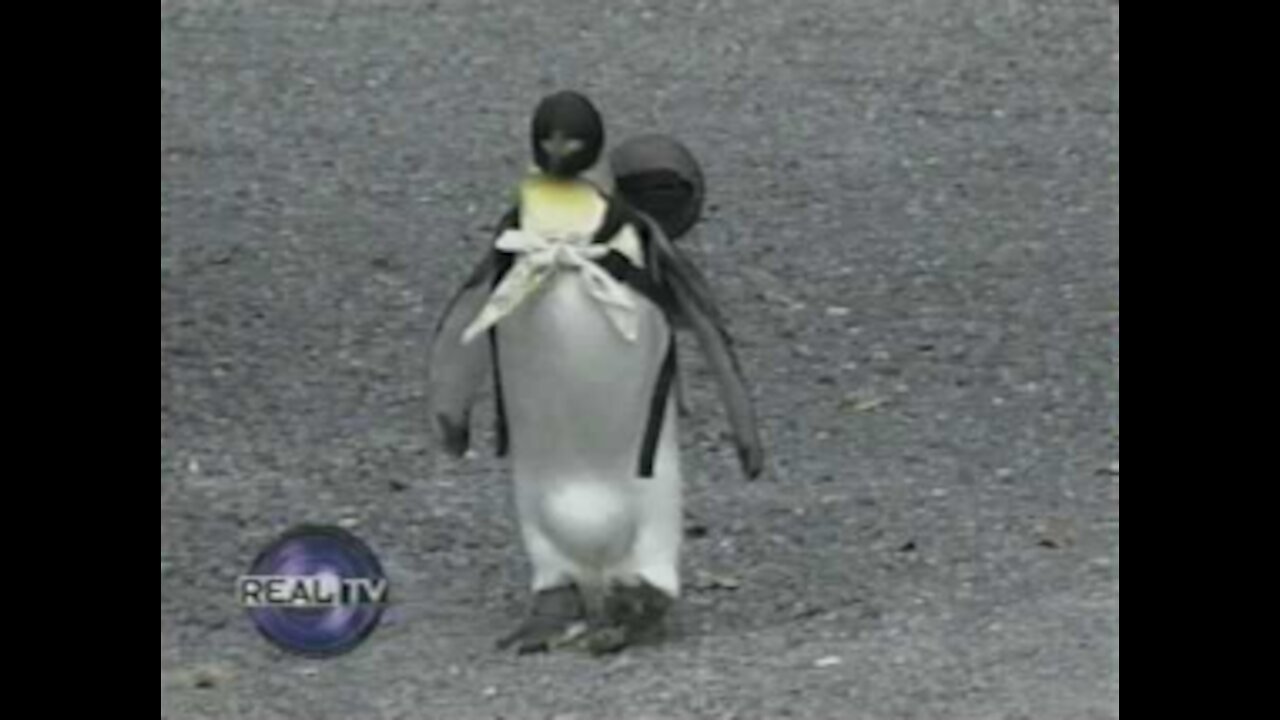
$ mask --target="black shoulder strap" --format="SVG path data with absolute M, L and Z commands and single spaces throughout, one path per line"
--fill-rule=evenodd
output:
M 678 372 L 677 361 L 676 336 L 672 331 L 667 353 L 661 366 L 650 403 L 645 433 L 641 448 L 638 470 L 638 476 L 643 479 L 649 479 L 653 477 L 657 449 L 663 428 L 672 387 Z
M 668 349 L 661 366 L 650 401 L 645 431 L 642 441 L 637 472 L 640 478 L 648 479 L 653 477 L 656 455 L 664 425 L 672 387 L 678 373 L 678 360 L 673 310 L 674 304 L 670 290 L 660 281 L 648 225 L 624 199 L 601 192 L 607 206 L 606 217 L 592 241 L 596 243 L 608 243 L 628 224 L 635 229 L 640 238 L 646 266 L 638 269 L 623 253 L 613 250 L 598 263 L 619 281 L 626 284 L 647 297 L 667 315 L 671 329 Z
M 495 453 L 499 458 L 506 457 L 509 451 L 510 443 L 509 429 L 502 381 L 500 351 L 495 327 L 488 330 L 488 340 L 490 344 L 495 403 Z M 513 255 L 494 248 L 494 261 L 496 268 L 492 281 L 491 291 L 500 283 L 510 269 L 514 261 Z M 498 229 L 498 234 L 514 228 L 518 228 L 520 222 L 519 207 L 517 206 L 504 215 Z
M 628 225 L 635 229 L 640 238 L 645 268 L 638 268 L 623 254 L 614 250 L 599 261 L 600 265 L 618 280 L 644 295 L 669 314 L 672 307 L 670 295 L 659 281 L 647 225 L 638 214 L 623 198 L 601 192 L 601 196 L 607 204 L 605 220 L 595 234 L 593 243 L 601 244 L 609 242 Z
M 613 239 L 627 224 L 637 225 L 634 212 L 624 200 L 616 196 L 598 190 L 602 199 L 606 204 L 605 218 L 594 234 L 593 243 L 600 244 L 606 243 Z

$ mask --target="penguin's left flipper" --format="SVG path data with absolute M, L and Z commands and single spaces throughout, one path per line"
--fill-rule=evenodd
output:
M 754 407 L 728 332 L 707 280 L 687 256 L 671 243 L 657 223 L 647 216 L 641 215 L 647 231 L 655 281 L 665 290 L 666 299 L 671 305 L 670 311 L 677 323 L 693 332 L 715 376 L 734 436 L 742 468 L 749 479 L 758 478 L 764 469 L 765 459 Z

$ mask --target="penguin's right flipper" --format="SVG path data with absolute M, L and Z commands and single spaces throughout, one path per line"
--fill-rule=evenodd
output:
M 493 288 L 511 265 L 511 256 L 489 248 L 464 284 L 450 301 L 436 327 L 429 360 L 428 395 L 434 420 L 447 452 L 456 457 L 464 456 L 470 448 L 470 415 L 482 383 L 491 376 L 497 381 L 495 343 L 476 340 L 468 345 L 461 342 L 464 332 L 486 304 Z M 505 454 L 506 437 L 505 416 L 499 385 L 497 414 L 499 454 Z M 513 208 L 503 216 L 495 230 L 495 237 L 519 224 L 518 210 Z
M 755 479 L 764 471 L 765 458 L 753 404 L 728 332 L 707 280 L 687 256 L 672 244 L 654 220 L 641 214 L 647 226 L 656 281 L 665 291 L 676 321 L 694 333 L 709 364 L 715 374 L 733 433 L 742 467 L 748 478 Z
M 492 349 L 489 342 L 478 340 L 466 345 L 461 342 L 464 331 L 479 313 L 489 298 L 492 286 L 499 271 L 497 254 L 490 250 L 475 268 L 466 283 L 454 295 L 437 325 L 430 353 L 428 381 L 428 395 L 434 420 L 446 451 L 457 458 L 467 453 L 470 447 L 470 419 L 472 408 L 484 381 L 491 377 L 493 362 Z

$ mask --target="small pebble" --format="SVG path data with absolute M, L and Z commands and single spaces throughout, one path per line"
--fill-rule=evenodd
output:
M 215 666 L 206 666 L 195 669 L 192 673 L 191 678 L 192 685 L 197 689 L 202 690 L 213 690 L 228 683 L 230 679 L 230 675 L 225 669 Z
M 686 537 L 694 540 L 707 538 L 710 534 L 710 529 L 707 525 L 699 523 L 691 524 L 686 528 Z
M 743 584 L 741 580 L 732 577 L 707 574 L 703 576 L 702 585 L 703 589 L 710 590 L 720 590 L 735 591 L 740 590 Z
M 888 405 L 889 401 L 886 398 L 875 397 L 871 398 L 856 400 L 852 406 L 852 411 L 856 413 L 870 413 L 878 410 Z

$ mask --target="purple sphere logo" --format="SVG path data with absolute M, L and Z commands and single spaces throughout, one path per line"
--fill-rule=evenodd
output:
M 388 584 L 380 562 L 368 546 L 349 532 L 339 528 L 323 526 L 303 526 L 288 532 L 260 554 L 253 564 L 250 574 L 240 579 L 238 588 L 239 598 L 258 630 L 271 642 L 285 651 L 309 657 L 332 657 L 352 651 L 367 639 L 380 623 L 388 598 Z

